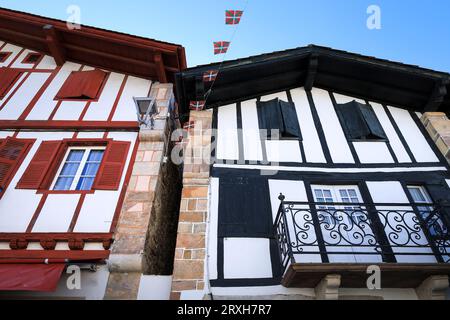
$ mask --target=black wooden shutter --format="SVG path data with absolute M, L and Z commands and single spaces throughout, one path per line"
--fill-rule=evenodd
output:
M 272 100 L 264 102 L 258 102 L 257 105 L 258 114 L 260 129 L 267 129 L 267 136 L 271 138 L 271 130 L 280 130 L 280 135 L 283 128 L 283 123 L 281 111 L 279 105 L 279 101 L 277 98 Z
M 370 131 L 361 115 L 357 102 L 354 101 L 349 103 L 336 105 L 336 110 L 342 126 L 344 130 L 348 139 L 361 139 L 362 137 L 366 137 L 370 135 Z
M 221 178 L 219 189 L 219 224 L 218 231 L 219 237 L 267 238 L 272 237 L 272 219 L 271 206 L 269 202 L 269 192 L 267 180 L 254 178 Z
M 293 137 L 301 139 L 301 135 L 298 118 L 296 113 L 295 104 L 291 102 L 287 102 L 280 100 L 279 102 L 281 110 L 284 123 L 284 132 L 283 136 L 288 137 Z
M 359 108 L 368 128 L 369 128 L 371 134 L 374 138 L 383 139 L 387 139 L 387 137 L 375 113 L 373 109 L 370 105 L 365 105 L 359 104 Z

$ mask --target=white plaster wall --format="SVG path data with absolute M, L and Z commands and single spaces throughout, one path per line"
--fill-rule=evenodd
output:
M 272 270 L 270 252 L 270 243 L 269 239 L 245 238 L 224 238 L 224 279 L 240 279 L 263 278 L 272 278 Z
M 130 76 L 129 76 L 116 109 L 113 119 L 115 121 L 137 121 L 136 108 L 134 102 L 133 97 L 147 97 L 149 93 L 151 85 L 151 81 Z
M 217 150 L 216 155 L 217 159 L 232 160 L 239 160 L 239 152 L 237 124 L 236 104 L 231 105 L 223 106 L 219 108 L 217 114 L 218 119 L 217 126 Z
M 53 118 L 53 120 L 68 120 L 66 121 L 74 120 L 78 120 L 83 110 L 87 104 L 87 102 L 85 101 L 62 101 L 58 109 Z
M 137 299 L 140 300 L 169 300 L 171 291 L 172 280 L 172 276 L 162 276 L 146 275 L 142 275 L 140 281 Z
M 411 160 L 407 152 L 395 130 L 382 105 L 378 103 L 370 102 L 371 105 L 387 136 L 390 144 L 396 156 L 399 163 L 410 163 Z
M 6 105 L 5 104 L 8 100 L 12 98 L 12 95 L 14 91 L 19 85 L 24 78 L 25 78 L 27 73 L 24 73 L 19 77 L 18 81 L 16 81 L 12 87 L 7 93 L 3 99 L 0 99 L 0 106 Z
M 208 275 L 210 280 L 216 280 L 218 277 L 217 264 L 217 260 L 218 232 L 217 234 L 218 226 L 218 210 L 219 202 L 218 198 L 219 194 L 219 178 L 210 178 L 209 197 L 209 222 L 207 228 L 207 261 Z
M 25 49 L 19 56 L 17 60 L 15 61 L 11 67 L 13 68 L 17 68 L 30 69 L 35 65 L 33 64 L 25 63 L 21 63 L 29 53 L 35 53 L 35 52 L 28 49 Z
M 270 162 L 281 162 L 302 163 L 303 159 L 301 154 L 299 142 L 298 140 L 283 140 L 279 141 L 275 140 L 265 140 L 266 147 L 267 159 Z
M 78 71 L 81 65 L 76 63 L 66 62 L 59 71 L 56 76 L 47 88 L 34 107 L 28 116 L 26 120 L 47 120 L 51 114 L 55 107 L 58 102 L 54 99 L 60 89 L 69 76 L 72 71 Z
M 326 163 L 319 137 L 317 131 L 312 115 L 308 99 L 304 88 L 298 88 L 291 91 L 292 100 L 295 104 L 296 110 L 300 125 L 301 132 L 303 140 L 302 141 L 306 158 L 304 161 L 315 163 Z
M 0 139 L 3 139 L 13 135 L 14 133 L 14 131 L 0 131 Z
M 39 72 L 41 73 L 32 73 L 28 78 L 6 104 L 0 112 L 0 118 L 3 120 L 15 120 L 19 118 L 19 117 L 49 77 L 50 73 Z M 19 80 L 14 88 L 21 82 Z M 8 93 L 12 94 L 13 90 Z M 26 77 L 23 74 L 22 77 Z
M 261 141 L 260 137 L 259 128 L 258 117 L 256 105 L 256 99 L 241 102 L 242 127 L 243 143 L 245 159 L 248 160 L 259 161 L 263 160 L 261 145 Z
M 334 163 L 355 163 L 349 147 L 345 136 L 328 92 L 321 89 L 314 88 L 311 92 L 323 129 L 331 156 Z
M 394 161 L 385 142 L 377 142 L 353 142 L 354 147 L 359 159 L 361 163 L 368 164 L 377 164 L 394 163 Z
M 36 69 L 56 69 L 57 66 L 55 61 L 53 57 L 47 55 L 46 54 L 37 66 Z
M 404 137 L 411 151 L 418 162 L 439 162 L 439 160 L 431 148 L 427 141 L 407 110 L 401 109 L 400 108 L 388 107 L 392 115 Z
M 47 232 L 67 232 L 74 214 L 77 205 L 80 198 L 80 194 L 49 194 L 39 215 L 32 232 L 46 233 Z

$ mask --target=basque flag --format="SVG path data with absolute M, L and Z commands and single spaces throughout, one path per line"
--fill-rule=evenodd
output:
M 206 82 L 211 82 L 215 81 L 218 75 L 218 70 L 210 70 L 203 73 L 203 81 Z
M 236 25 L 240 23 L 241 18 L 243 14 L 243 11 L 237 10 L 226 10 L 226 24 L 229 25 Z
M 227 52 L 230 45 L 230 42 L 222 41 L 218 42 L 214 42 L 214 55 L 223 54 Z
M 190 101 L 189 108 L 190 110 L 199 111 L 203 110 L 205 106 L 206 101 Z

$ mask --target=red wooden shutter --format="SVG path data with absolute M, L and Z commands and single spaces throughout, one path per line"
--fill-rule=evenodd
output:
M 79 99 L 93 99 L 97 98 L 98 94 L 105 79 L 107 74 L 100 70 L 93 70 L 91 71 L 82 71 L 72 72 L 58 93 L 56 98 L 61 99 L 68 99 L 72 98 Z
M 130 146 L 130 142 L 118 141 L 113 141 L 109 143 L 104 155 L 102 163 L 97 174 L 96 180 L 94 184 L 94 189 L 99 190 L 118 190 L 120 186 L 121 177 L 125 166 L 129 148 Z
M 46 177 L 46 175 L 50 168 L 53 161 L 58 153 L 59 148 L 62 142 L 60 141 L 45 141 L 42 142 L 33 158 L 30 163 L 28 167 L 24 173 L 17 186 L 18 189 L 39 189 L 42 183 Z
M 11 68 L 1 68 L 0 71 L 0 97 L 4 97 L 8 92 L 15 82 L 20 76 L 21 75 L 21 71 Z
M 29 142 L 14 138 L 8 137 L 0 146 L 0 188 L 4 189 L 9 180 L 12 176 L 17 168 L 27 150 L 27 147 Z

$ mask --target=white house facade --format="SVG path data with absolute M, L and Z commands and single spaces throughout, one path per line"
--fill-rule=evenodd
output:
M 184 188 L 181 206 L 172 294 L 174 299 L 206 298 L 223 299 L 241 298 L 300 299 L 349 299 L 362 297 L 372 299 L 407 299 L 430 298 L 433 292 L 440 292 L 439 298 L 445 297 L 450 269 L 449 209 L 450 191 L 449 165 L 421 122 L 424 113 L 448 110 L 449 100 L 446 91 L 450 76 L 447 74 L 321 47 L 311 46 L 226 62 L 221 67 L 213 87 L 197 80 L 204 72 L 217 69 L 220 65 L 207 65 L 189 69 L 177 75 L 177 87 L 183 89 L 177 98 L 187 114 L 190 101 L 206 100 L 206 110 L 190 112 L 189 120 L 192 127 L 187 143 L 184 174 Z M 381 288 L 369 290 L 367 280 L 374 265 L 381 270 Z M 211 150 L 211 166 L 196 161 L 196 148 L 203 150 L 203 156 Z M 199 202 L 208 204 L 199 211 Z
M 157 187 L 165 142 L 157 137 L 151 138 L 150 126 L 139 124 L 135 98 L 144 98 L 155 103 L 160 113 L 153 132 L 160 133 L 170 129 L 169 118 L 174 112 L 172 81 L 173 73 L 185 67 L 183 47 L 84 26 L 79 30 L 69 30 L 64 22 L 2 9 L 0 13 L 2 28 L 0 32 L 0 270 L 0 293 L 2 297 L 48 297 L 102 299 L 109 294 L 114 299 L 114 293 L 108 293 L 108 288 L 118 286 L 110 274 L 118 270 L 118 262 L 112 267 L 107 264 L 111 257 L 124 254 L 142 255 L 148 229 L 150 208 L 142 208 L 143 202 L 132 197 L 137 193 L 148 194 Z M 127 225 L 122 221 L 131 206 L 136 214 L 145 210 L 149 215 L 142 215 L 144 222 L 136 220 Z M 75 291 L 66 283 L 77 267 L 81 272 L 81 285 Z M 132 223 L 140 224 L 142 230 L 132 230 L 140 243 L 130 241 Z M 139 282 L 131 297 L 136 298 Z M 144 164 L 150 167 L 147 171 L 140 169 Z M 152 204 L 153 198 L 148 197 L 146 204 Z

